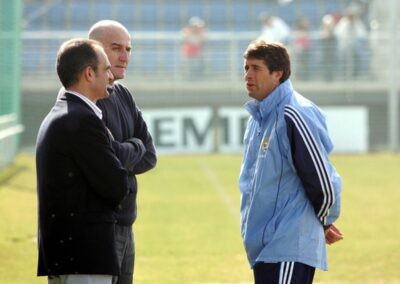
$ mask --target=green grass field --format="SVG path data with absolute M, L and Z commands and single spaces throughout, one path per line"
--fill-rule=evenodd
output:
M 240 238 L 239 217 L 239 196 L 237 181 L 241 160 L 241 156 L 215 155 L 201 156 L 161 156 L 156 170 L 139 177 L 138 219 L 134 226 L 136 246 L 135 284 L 226 283 L 252 283 L 252 274 L 247 262 Z M 333 156 L 332 161 L 343 177 L 342 214 L 337 224 L 345 234 L 345 240 L 328 248 L 330 270 L 326 272 L 317 271 L 315 282 L 324 284 L 355 283 L 365 284 L 400 283 L 400 226 L 397 222 L 400 215 L 400 155 L 379 154 L 375 155 L 353 155 Z M 16 160 L 15 164 L 0 174 L 0 283 L 15 284 L 47 283 L 45 278 L 36 278 L 36 202 L 34 157 L 22 153 Z

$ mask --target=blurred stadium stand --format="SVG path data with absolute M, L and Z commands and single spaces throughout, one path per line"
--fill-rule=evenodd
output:
M 133 41 L 133 50 L 128 77 L 122 82 L 132 89 L 140 106 L 144 108 L 164 108 L 174 106 L 239 106 L 247 99 L 242 77 L 242 54 L 250 41 L 258 37 L 261 31 L 260 13 L 266 11 L 271 15 L 279 16 L 294 30 L 297 19 L 302 16 L 306 16 L 310 24 L 311 55 L 308 70 L 297 71 L 296 67 L 301 63 L 302 57 L 296 57 L 293 46 L 294 32 L 287 44 L 292 54 L 293 70 L 292 79 L 297 90 L 324 107 L 331 105 L 339 106 L 354 105 L 368 106 L 370 121 L 370 133 L 369 144 L 372 150 L 388 149 L 388 109 L 387 92 L 388 72 L 376 72 L 374 65 L 378 59 L 371 55 L 370 46 L 377 42 L 384 45 L 389 45 L 389 38 L 380 36 L 372 37 L 361 43 L 366 52 L 361 59 L 361 65 L 364 72 L 356 77 L 351 74 L 339 71 L 338 60 L 334 61 L 335 66 L 328 66 L 334 71 L 331 80 L 325 81 L 323 77 L 323 69 L 327 67 L 322 64 L 320 45 L 320 25 L 322 17 L 329 13 L 340 18 L 352 0 L 298 0 L 288 1 L 266 0 L 216 0 L 78 0 L 24 0 L 22 47 L 23 101 L 23 118 L 26 129 L 23 135 L 23 144 L 28 146 L 33 144 L 39 123 L 52 105 L 59 87 L 54 66 L 56 53 L 60 44 L 65 40 L 75 36 L 86 37 L 89 27 L 98 20 L 107 19 L 115 19 L 124 24 L 131 32 Z M 192 16 L 197 16 L 202 18 L 208 31 L 204 51 L 204 72 L 193 80 L 185 79 L 181 54 L 182 35 L 181 30 Z M 368 29 L 369 14 L 367 5 L 362 17 Z M 300 78 L 298 72 L 308 72 L 306 79 Z M 335 53 L 337 46 L 330 46 Z M 360 0 L 361 3 L 373 2 Z

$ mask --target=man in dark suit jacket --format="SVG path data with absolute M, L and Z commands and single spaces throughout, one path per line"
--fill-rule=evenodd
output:
M 38 241 L 39 251 L 38 276 L 48 275 L 49 283 L 65 284 L 80 283 L 112 283 L 112 276 L 121 274 L 115 244 L 115 215 L 121 203 L 128 193 L 128 174 L 116 156 L 111 145 L 112 138 L 101 119 L 101 111 L 95 104 L 97 100 L 109 96 L 107 88 L 113 79 L 108 59 L 100 43 L 92 40 L 84 39 L 74 39 L 62 44 L 57 56 L 57 73 L 66 91 L 61 97 L 43 121 L 38 133 L 36 151 L 39 221 Z

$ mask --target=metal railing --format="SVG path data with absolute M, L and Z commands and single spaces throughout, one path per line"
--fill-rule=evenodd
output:
M 19 136 L 24 130 L 24 126 L 17 123 L 17 117 L 14 113 L 0 116 L 0 169 L 12 162 L 18 150 L 19 140 Z
M 375 72 L 374 67 L 375 58 L 381 53 L 370 49 L 378 44 L 381 46 L 386 41 L 383 37 L 375 38 L 371 37 L 357 43 L 360 47 L 359 52 L 355 54 L 348 53 L 341 56 L 335 42 L 330 46 L 322 46 L 319 32 L 315 31 L 309 34 L 311 44 L 306 53 L 299 53 L 293 43 L 296 34 L 294 32 L 287 44 L 292 58 L 293 79 L 304 81 L 308 80 L 335 81 L 370 80 L 385 80 L 381 72 Z M 183 80 L 194 77 L 186 74 L 185 64 L 191 63 L 182 56 L 181 49 L 183 40 L 181 32 L 145 32 L 137 31 L 132 33 L 133 51 L 129 67 L 133 78 L 138 78 L 151 76 L 160 81 Z M 201 65 L 194 79 L 202 79 L 223 78 L 235 81 L 243 75 L 243 61 L 242 54 L 250 42 L 258 37 L 258 32 L 252 31 L 248 32 L 209 32 L 206 37 L 201 58 L 199 58 Z M 62 42 L 73 37 L 87 37 L 86 32 L 44 31 L 25 31 L 22 36 L 23 44 L 23 75 L 29 77 L 55 75 L 55 60 L 58 49 Z M 327 62 L 324 58 L 324 52 L 327 48 L 332 59 Z

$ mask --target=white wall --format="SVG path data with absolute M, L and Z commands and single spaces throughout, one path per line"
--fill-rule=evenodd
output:
M 215 110 L 215 116 L 211 107 L 197 108 L 157 109 L 151 109 L 143 110 L 144 117 L 155 142 L 158 153 L 165 154 L 178 154 L 209 153 L 216 151 L 223 153 L 242 153 L 242 140 L 248 117 L 248 113 L 242 107 L 226 107 Z M 362 153 L 368 151 L 368 110 L 364 107 L 326 107 L 322 109 L 326 115 L 327 119 L 328 130 L 335 147 L 333 152 L 348 153 Z

